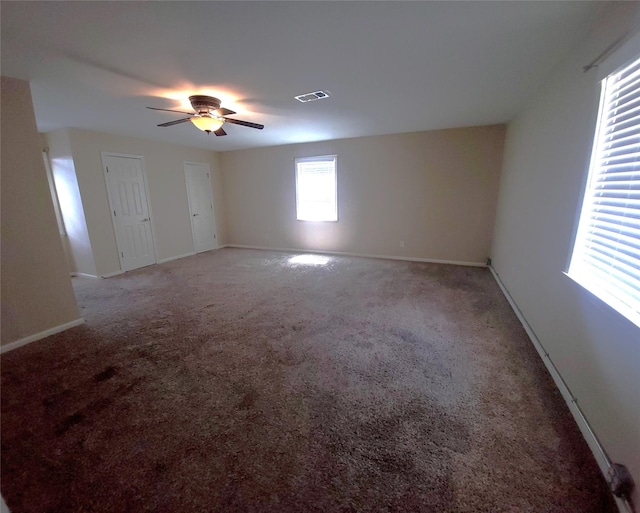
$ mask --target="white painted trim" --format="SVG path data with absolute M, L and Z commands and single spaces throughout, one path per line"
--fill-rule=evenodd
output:
M 320 250 L 301 249 L 289 248 L 279 248 L 256 246 L 232 244 L 227 244 L 219 248 L 227 247 L 245 249 L 251 249 L 289 252 L 304 253 L 325 254 L 332 255 L 361 257 L 383 259 L 406 261 L 433 263 L 456 265 L 478 267 L 486 267 L 486 263 L 457 261 L 436 259 L 421 258 L 415 257 L 406 257 L 386 255 L 366 254 Z
M 187 257 L 196 255 L 196 253 L 195 252 L 191 252 L 167 258 L 166 258 L 159 261 L 158 264 L 160 264 L 176 260 Z
M 10 343 L 0 347 L 0 354 L 3 354 L 7 352 L 18 348 L 33 342 L 77 326 L 82 324 L 85 322 L 84 318 L 80 318 L 73 321 L 57 326 Z
M 611 463 L 607 455 L 578 405 L 577 400 L 573 395 L 544 347 L 512 297 L 493 266 L 487 265 L 501 290 L 514 312 L 520 321 L 530 339 L 560 392 L 592 453 L 602 473 L 606 479 Z M 613 496 L 620 512 L 632 512 L 627 502 Z
M 119 270 L 121 271 L 117 271 L 98 276 L 88 274 L 80 273 L 71 273 L 72 276 L 76 275 L 89 277 L 96 278 L 108 278 L 119 275 L 124 274 L 130 271 L 125 271 Z M 179 259 L 195 255 L 197 253 L 191 252 L 179 255 L 162 259 L 155 264 L 150 264 L 153 265 L 160 264 Z
M 76 272 L 72 272 L 71 271 L 70 276 L 75 277 L 79 277 L 96 278 L 94 279 L 100 278 L 96 275 L 89 274 L 87 273 Z
M 118 271 L 114 271 L 114 272 L 101 275 L 100 274 L 100 278 L 109 278 L 115 276 L 120 275 L 125 273 L 125 271 L 120 270 Z

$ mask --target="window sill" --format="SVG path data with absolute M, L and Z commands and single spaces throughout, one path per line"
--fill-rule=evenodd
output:
M 295 220 L 299 222 L 316 223 L 337 223 L 338 221 L 337 219 L 333 220 L 321 220 L 301 219 L 297 219 Z
M 562 272 L 565 276 L 588 292 L 593 300 L 592 302 L 598 306 L 603 306 L 613 314 L 622 318 L 640 328 L 640 314 L 608 293 L 590 283 L 588 279 L 585 279 L 578 275 L 567 272 Z

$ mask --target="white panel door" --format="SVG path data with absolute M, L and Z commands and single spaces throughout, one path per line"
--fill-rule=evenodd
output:
M 194 249 L 196 253 L 211 250 L 217 248 L 216 228 L 209 166 L 207 164 L 191 163 L 185 162 L 184 166 L 190 213 L 192 232 L 194 243 Z
M 127 271 L 150 265 L 156 262 L 145 183 L 141 158 L 109 155 L 104 154 L 103 162 L 110 204 L 122 270 Z

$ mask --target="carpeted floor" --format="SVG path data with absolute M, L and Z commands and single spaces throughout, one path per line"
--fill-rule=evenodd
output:
M 101 280 L 73 279 L 86 324 L 2 355 L 2 493 L 12 512 L 360 512 L 551 512 L 600 513 L 616 511 L 599 471 L 571 416 L 523 330 L 487 269 L 334 256 L 308 257 L 284 253 L 227 248 Z

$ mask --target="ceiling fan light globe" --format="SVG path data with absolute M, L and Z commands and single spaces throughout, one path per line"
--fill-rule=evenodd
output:
M 212 132 L 219 129 L 223 124 L 225 120 L 207 115 L 201 115 L 190 118 L 190 121 L 199 129 L 206 132 Z

